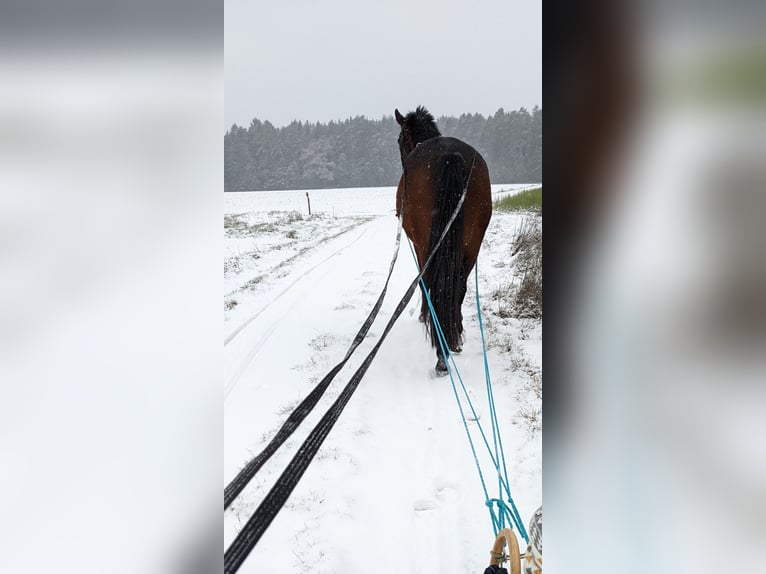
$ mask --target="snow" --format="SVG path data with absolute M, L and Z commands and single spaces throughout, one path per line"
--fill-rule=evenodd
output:
M 448 574 L 483 572 L 494 537 L 479 478 L 449 380 L 430 375 L 436 357 L 418 320 L 420 302 L 417 293 L 384 343 L 345 411 L 284 507 L 241 568 L 240 572 L 308 571 L 318 573 L 439 571 Z M 224 354 L 224 485 L 262 448 L 301 399 L 342 358 L 382 288 L 393 252 L 397 223 L 393 210 L 395 188 L 310 191 L 312 215 L 308 215 L 305 191 L 225 193 Z M 525 524 L 541 501 L 540 373 L 542 328 L 540 324 L 499 317 L 491 292 L 512 281 L 510 242 L 524 215 L 494 213 L 479 260 L 479 281 L 492 382 L 513 496 Z M 267 463 L 225 514 L 225 546 L 229 545 L 374 343 L 417 270 L 404 239 L 385 302 L 368 336 L 312 413 L 280 451 Z M 464 307 L 466 338 L 463 353 L 456 358 L 460 372 L 473 396 L 482 426 L 489 432 L 483 362 L 472 275 Z M 476 443 L 490 496 L 497 496 L 495 473 L 480 441 Z M 529 186 L 492 186 L 497 197 Z M 468 422 L 477 442 L 476 422 Z

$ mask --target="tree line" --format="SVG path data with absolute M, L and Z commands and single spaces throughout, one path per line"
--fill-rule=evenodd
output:
M 237 191 L 389 186 L 396 185 L 401 174 L 401 164 L 397 142 L 399 126 L 391 115 L 378 120 L 358 116 L 344 121 L 321 123 L 295 121 L 279 129 L 268 121 L 253 119 L 248 129 L 234 124 L 224 135 L 225 162 L 224 191 Z M 464 114 L 459 117 L 442 116 L 436 120 L 442 135 L 461 138 L 476 148 L 487 162 L 493 183 L 524 183 L 541 181 L 542 151 L 542 110 L 536 106 L 530 111 L 524 108 L 508 112 L 501 108 L 493 115 Z

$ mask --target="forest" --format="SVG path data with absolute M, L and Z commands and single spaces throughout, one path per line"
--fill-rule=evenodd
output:
M 397 141 L 399 127 L 392 115 L 376 120 L 358 116 L 347 120 L 316 123 L 296 121 L 278 128 L 268 121 L 253 119 L 247 128 L 235 124 L 224 135 L 225 160 L 224 191 L 244 191 L 394 186 L 402 173 Z M 501 107 L 494 115 L 464 114 L 459 117 L 443 116 L 436 119 L 442 135 L 456 137 L 474 146 L 487 162 L 492 183 L 535 183 L 541 181 L 542 153 L 542 110 L 536 106 L 530 111 L 525 108 L 507 112 Z

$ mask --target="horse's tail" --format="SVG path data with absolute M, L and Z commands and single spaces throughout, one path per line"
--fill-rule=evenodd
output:
M 459 347 L 462 328 L 460 285 L 463 280 L 463 209 L 461 209 L 451 226 L 432 262 L 427 269 L 423 278 L 448 346 L 453 350 Z M 436 167 L 435 193 L 428 253 L 432 252 L 458 203 L 466 183 L 467 173 L 465 162 L 460 154 L 453 152 L 441 156 Z M 432 345 L 438 348 L 438 337 L 430 312 L 426 323 Z

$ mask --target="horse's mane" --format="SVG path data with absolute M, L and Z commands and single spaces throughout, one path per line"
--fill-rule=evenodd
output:
M 404 123 L 407 130 L 415 143 L 419 143 L 441 135 L 440 131 L 436 125 L 435 120 L 431 113 L 423 106 L 418 106 L 415 111 L 407 114 L 404 119 Z

